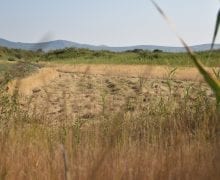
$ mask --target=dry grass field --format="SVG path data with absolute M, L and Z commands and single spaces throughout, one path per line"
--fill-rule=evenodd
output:
M 141 103 L 141 106 L 146 107 L 150 100 L 148 99 L 155 99 L 162 98 L 166 99 L 170 96 L 182 98 L 188 93 L 191 99 L 194 99 L 198 93 L 205 93 L 210 99 L 214 99 L 214 95 L 211 90 L 202 79 L 201 76 L 195 68 L 183 68 L 177 69 L 171 74 L 172 68 L 164 66 L 147 66 L 115 65 L 88 65 L 62 66 L 49 67 L 43 68 L 29 76 L 25 78 L 18 80 L 15 79 L 8 84 L 8 92 L 12 95 L 17 88 L 20 99 L 20 103 L 33 114 L 33 110 L 36 109 L 35 113 L 39 114 L 45 111 L 47 115 L 56 117 L 63 116 L 64 111 L 66 116 L 70 119 L 74 119 L 83 117 L 86 119 L 95 118 L 103 113 L 103 108 L 109 112 L 107 113 L 118 113 L 125 106 L 129 105 L 136 109 L 140 110 L 136 103 Z
M 218 12 L 211 48 L 195 54 L 175 29 L 171 20 L 157 3 L 151 0 L 157 10 L 169 25 L 187 52 L 177 53 L 164 52 L 159 49 L 149 50 L 136 49 L 122 52 L 114 52 L 103 50 L 97 51 L 73 47 L 46 52 L 42 51 L 51 43 L 38 43 L 30 47 L 31 50 L 12 49 L 0 46 L 0 180 L 220 180 L 220 53 L 219 49 L 214 50 L 220 23 L 220 11 Z M 46 36 L 39 42 L 45 42 Z
M 195 68 L 175 68 L 165 66 L 129 65 L 65 65 L 47 64 L 45 67 L 24 78 L 11 81 L 6 87 L 8 94 L 1 93 L 0 112 L 0 179 L 80 179 L 189 179 L 220 179 L 219 120 L 216 113 L 215 98 L 211 90 L 201 77 Z

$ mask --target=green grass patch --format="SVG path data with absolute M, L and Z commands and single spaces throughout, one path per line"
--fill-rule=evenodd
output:
M 12 67 L 13 63 L 11 63 L 0 61 L 0 76 L 1 76 L 6 72 Z
M 83 49 L 69 48 L 61 50 L 57 50 L 45 53 L 46 52 L 37 52 L 14 49 L 0 48 L 0 60 L 6 61 L 23 61 L 34 62 L 38 61 L 49 62 L 61 63 L 74 64 L 140 64 L 158 65 L 181 66 L 187 66 L 191 67 L 195 65 L 194 64 L 190 57 L 185 53 L 171 53 L 156 51 L 150 52 L 152 51 L 136 50 L 124 52 L 97 51 L 87 50 L 89 49 Z M 212 67 L 220 66 L 220 54 L 217 50 L 211 53 L 209 52 L 201 52 L 197 53 L 197 56 L 205 66 Z
M 60 63 L 79 64 L 140 64 L 159 65 L 182 66 L 190 66 L 190 67 L 194 65 L 192 61 L 189 56 L 185 53 L 176 53 L 154 52 L 143 51 L 137 52 L 124 52 L 118 53 L 102 51 L 98 51 L 98 52 L 86 50 L 66 49 L 68 50 L 57 51 L 51 52 L 43 55 L 42 60 L 45 61 Z M 198 56 L 201 60 L 204 65 L 211 67 L 215 67 L 220 65 L 220 53 L 217 51 L 211 54 L 211 56 L 209 52 L 202 52 L 198 53 Z

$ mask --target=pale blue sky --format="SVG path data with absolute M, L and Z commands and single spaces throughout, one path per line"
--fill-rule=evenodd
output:
M 50 39 L 63 39 L 82 43 L 86 43 L 98 45 L 102 44 L 114 46 L 136 45 L 143 44 L 166 45 L 179 46 L 180 44 L 153 6 L 149 0 L 0 0 L 0 37 L 14 41 L 29 42 L 38 42 L 48 31 L 52 35 Z M 218 0 L 157 0 L 156 2 L 162 7 L 176 24 L 178 31 L 190 45 L 195 44 L 209 43 L 211 41 L 216 15 L 220 4 Z

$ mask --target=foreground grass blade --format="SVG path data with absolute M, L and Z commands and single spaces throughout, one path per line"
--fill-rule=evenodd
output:
M 215 78 L 207 71 L 205 69 L 201 62 L 200 62 L 191 49 L 185 42 L 184 40 L 180 38 L 182 44 L 183 44 L 189 55 L 194 62 L 196 66 L 200 72 L 203 76 L 205 80 L 209 85 L 215 93 L 216 94 L 216 98 L 218 106 L 220 106 L 220 82 Z
M 213 49 L 215 42 L 218 32 L 220 24 L 220 10 L 219 10 L 217 15 L 216 26 L 215 24 L 215 29 L 213 37 L 212 45 L 211 46 L 211 51 Z
M 181 42 L 182 44 L 185 48 L 188 54 L 193 61 L 199 71 L 203 76 L 206 82 L 207 82 L 214 92 L 216 96 L 217 104 L 219 112 L 220 110 L 220 82 L 215 78 L 207 71 L 206 70 L 203 65 L 196 56 L 192 50 L 187 44 L 178 34 L 173 27 L 171 22 L 169 18 L 168 17 L 155 1 L 151 0 L 154 5 L 158 11 L 168 23 L 174 31 L 176 34 L 178 38 Z M 214 41 L 215 41 L 218 30 L 218 29 L 220 22 L 220 12 L 218 15 L 217 22 L 217 26 L 216 31 L 214 35 Z

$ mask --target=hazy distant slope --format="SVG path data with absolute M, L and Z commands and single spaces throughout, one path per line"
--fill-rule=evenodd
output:
M 17 49 L 31 50 L 35 51 L 39 49 L 46 51 L 61 49 L 72 47 L 79 48 L 84 48 L 92 50 L 106 50 L 118 52 L 137 49 L 149 50 L 151 51 L 155 49 L 159 49 L 164 51 L 167 52 L 185 52 L 185 49 L 182 47 L 169 47 L 165 46 L 145 45 L 131 46 L 123 47 L 119 47 L 101 46 L 97 46 L 85 44 L 82 44 L 64 40 L 58 40 L 46 42 L 38 43 L 28 43 L 14 42 L 3 39 L 0 38 L 0 46 Z M 192 46 L 193 51 L 204 51 L 209 50 L 211 45 L 209 44 L 202 44 L 204 45 L 200 45 Z M 220 49 L 220 44 L 216 44 L 218 45 L 215 45 L 215 49 Z

